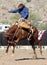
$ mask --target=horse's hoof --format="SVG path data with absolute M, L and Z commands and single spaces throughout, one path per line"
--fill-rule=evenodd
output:
M 11 55 L 14 56 L 14 54 Z
M 5 53 L 6 56 L 8 53 Z

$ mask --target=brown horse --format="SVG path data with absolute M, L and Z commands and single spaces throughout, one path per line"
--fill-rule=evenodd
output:
M 18 29 L 17 34 L 15 31 L 14 36 L 14 37 L 18 38 L 15 40 L 15 45 L 17 45 L 19 41 L 25 38 L 28 39 L 29 42 L 32 46 L 34 53 L 34 54 L 37 59 L 37 55 L 35 49 L 35 44 L 33 43 L 37 43 L 38 45 L 38 31 L 36 27 L 35 26 L 31 26 L 30 29 L 20 28 Z M 41 46 L 40 48 L 40 52 L 42 53 Z
M 13 53 L 14 53 L 15 46 L 17 45 L 19 41 L 25 38 L 27 39 L 27 37 L 29 42 L 30 42 L 31 45 L 32 45 L 32 48 L 33 48 L 34 53 L 36 57 L 38 56 L 36 55 L 35 46 L 34 46 L 34 42 L 38 43 L 38 31 L 37 28 L 35 26 L 31 26 L 31 28 L 30 29 L 19 28 L 17 25 L 14 25 L 7 31 L 7 34 L 5 36 L 8 39 L 9 38 L 8 46 L 7 46 L 7 49 L 6 52 L 8 52 L 8 48 L 9 48 L 10 42 L 13 45 Z M 13 39 L 11 36 L 13 35 L 9 35 L 14 33 Z M 15 40 L 13 40 L 15 38 Z M 13 42 L 11 42 L 12 40 Z M 30 33 L 32 33 L 30 34 Z M 31 31 L 31 32 L 30 31 Z M 15 33 L 14 32 L 15 32 Z
M 14 25 L 11 26 L 7 31 L 4 36 L 7 38 L 8 37 L 13 34 L 18 27 L 18 26 L 14 24 Z

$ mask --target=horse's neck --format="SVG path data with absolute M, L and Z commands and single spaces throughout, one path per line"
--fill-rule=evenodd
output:
M 13 34 L 17 28 L 19 26 L 16 25 L 14 25 L 8 29 L 7 33 L 9 34 Z

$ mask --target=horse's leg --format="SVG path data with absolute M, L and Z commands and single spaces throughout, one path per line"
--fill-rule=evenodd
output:
M 33 37 L 32 38 L 30 41 L 31 46 L 32 44 L 32 48 L 34 53 L 34 57 L 37 58 L 37 54 L 36 53 L 34 41 L 35 41 Z
M 13 51 L 12 51 L 14 55 L 15 48 L 15 44 L 13 44 Z
M 7 46 L 6 53 L 8 53 L 9 45 L 9 43 Z
M 35 58 L 37 58 L 36 49 L 35 51 L 35 46 L 32 45 L 32 46 L 34 53 Z
M 40 53 L 42 56 L 42 47 L 38 41 L 36 43 L 39 45 L 40 49 Z
M 14 56 L 15 46 L 15 44 L 13 44 L 12 56 Z
M 39 41 L 38 44 L 40 48 L 40 53 L 42 56 L 42 47 Z
M 19 41 L 19 37 L 14 43 L 13 46 L 13 51 L 12 51 L 14 55 L 14 53 L 15 47 Z
M 42 46 L 40 44 L 40 52 L 42 56 Z

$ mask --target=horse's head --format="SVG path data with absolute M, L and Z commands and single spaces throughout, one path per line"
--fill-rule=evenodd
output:
M 14 34 L 18 27 L 19 26 L 15 24 L 13 25 L 8 29 L 4 35 L 4 37 L 8 40 L 13 38 L 13 34 Z
M 5 33 L 4 36 L 7 40 L 11 39 L 12 37 L 11 38 L 12 34 Z

